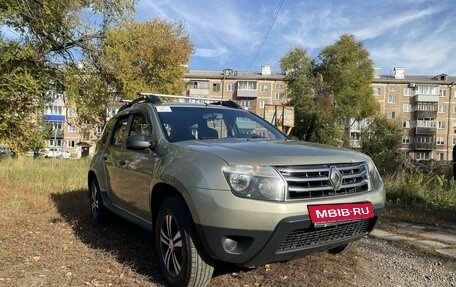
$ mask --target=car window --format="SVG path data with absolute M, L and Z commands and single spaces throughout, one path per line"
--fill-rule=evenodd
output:
M 128 117 L 124 117 L 126 118 L 119 118 L 114 128 L 114 132 L 110 144 L 116 146 L 121 146 L 124 141 L 126 137 L 126 134 L 128 122 Z
M 281 132 L 264 120 L 244 110 L 239 110 L 209 107 L 175 107 L 161 106 L 156 108 L 164 131 L 167 137 L 171 142 L 175 142 L 195 139 L 199 140 L 225 138 L 254 138 L 283 139 L 287 138 Z
M 150 135 L 149 125 L 147 124 L 147 120 L 145 116 L 142 114 L 135 114 L 133 117 L 130 130 L 129 135 L 138 135 L 142 134 L 146 135 Z

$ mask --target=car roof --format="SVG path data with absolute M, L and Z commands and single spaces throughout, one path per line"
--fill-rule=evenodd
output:
M 243 109 L 236 103 L 230 100 L 219 99 L 201 98 L 182 96 L 168 95 L 158 94 L 140 93 L 138 98 L 132 101 L 123 101 L 126 102 L 119 110 L 118 113 L 129 108 L 141 103 L 147 103 L 156 106 L 176 106 L 185 107 L 224 107 L 230 109 Z M 187 100 L 200 101 L 200 103 L 195 102 L 193 103 L 185 102 L 165 101 L 171 99 L 178 99 Z M 164 101 L 161 101 L 163 97 Z

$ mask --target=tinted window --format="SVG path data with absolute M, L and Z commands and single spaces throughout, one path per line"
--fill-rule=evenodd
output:
M 163 129 L 169 140 L 173 142 L 196 139 L 200 140 L 218 138 L 255 138 L 278 139 L 284 139 L 287 137 L 266 121 L 246 111 L 220 108 L 194 107 L 176 107 L 160 106 L 157 110 Z
M 116 123 L 114 130 L 114 133 L 110 143 L 111 145 L 120 146 L 121 146 L 124 141 L 126 137 L 126 133 L 128 121 L 128 118 L 119 118 L 117 122 Z
M 128 135 L 138 135 L 140 134 L 149 135 L 150 133 L 148 126 L 147 121 L 144 115 L 140 114 L 136 114 L 133 116 L 132 125 L 131 123 L 130 134 Z

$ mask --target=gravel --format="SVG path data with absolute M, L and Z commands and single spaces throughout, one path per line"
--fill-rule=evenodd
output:
M 358 273 L 354 279 L 354 285 L 359 286 L 440 286 L 445 287 L 452 286 L 456 286 L 456 260 L 448 258 L 420 249 L 412 247 L 404 243 L 368 238 L 370 239 L 364 239 L 359 243 L 358 248 L 363 255 L 358 263 L 363 267 L 358 270 Z

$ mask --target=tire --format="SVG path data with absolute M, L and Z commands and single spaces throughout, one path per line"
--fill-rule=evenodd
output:
M 170 286 L 184 286 L 199 287 L 206 286 L 209 282 L 212 276 L 213 270 L 213 261 L 202 247 L 196 234 L 193 223 L 185 205 L 181 200 L 175 197 L 171 197 L 164 200 L 159 210 L 155 226 L 155 240 L 160 267 L 164 275 Z
M 344 244 L 328 250 L 328 253 L 335 255 L 340 254 L 346 253 L 348 251 L 353 247 L 354 243 L 355 242 L 349 242 L 351 243 Z
M 106 222 L 107 220 L 107 212 L 108 212 L 105 207 L 103 201 L 98 183 L 96 179 L 92 179 L 90 184 L 89 187 L 89 199 L 91 215 L 93 221 L 98 224 L 102 224 Z

